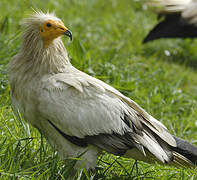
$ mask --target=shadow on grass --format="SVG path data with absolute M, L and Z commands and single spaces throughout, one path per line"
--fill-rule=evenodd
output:
M 167 62 L 176 63 L 181 65 L 185 65 L 187 67 L 194 68 L 192 69 L 197 69 L 197 41 L 194 39 L 184 39 L 186 40 L 180 39 L 163 39 L 153 42 L 150 43 L 146 45 L 144 45 L 144 49 L 143 56 L 148 58 L 153 57 L 158 60 Z
M 190 55 L 191 56 L 184 54 L 175 54 L 177 55 L 173 55 L 168 58 L 168 59 L 166 58 L 167 61 L 173 62 L 179 64 L 181 64 L 194 69 L 197 69 L 197 55 L 194 56 Z

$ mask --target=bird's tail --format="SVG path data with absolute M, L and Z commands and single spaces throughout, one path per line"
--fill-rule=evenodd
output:
M 177 144 L 177 147 L 172 147 L 173 159 L 173 160 L 170 164 L 177 166 L 190 167 L 196 167 L 197 163 L 197 147 L 194 146 L 188 142 L 182 139 L 178 138 L 174 136 L 175 139 Z
M 176 146 L 171 146 L 167 144 L 163 140 L 159 139 L 158 138 L 156 143 L 155 139 L 152 141 L 145 136 L 143 136 L 144 141 L 141 141 L 141 139 L 138 139 L 138 141 L 142 145 L 138 145 L 139 147 L 128 150 L 126 154 L 123 156 L 128 157 L 149 163 L 153 163 L 158 162 L 159 164 L 163 164 L 170 165 L 178 167 L 186 167 L 193 168 L 197 167 L 197 147 L 184 140 L 181 139 L 174 136 L 174 138 L 176 142 Z M 150 147 L 149 143 L 150 144 L 152 145 Z M 139 146 L 140 147 L 142 148 L 140 150 Z

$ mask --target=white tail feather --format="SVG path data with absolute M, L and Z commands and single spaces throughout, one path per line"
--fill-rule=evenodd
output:
M 171 159 L 160 145 L 156 140 L 154 137 L 150 137 L 150 136 L 144 133 L 143 136 L 139 135 L 136 134 L 135 139 L 135 140 L 141 144 L 151 153 L 162 162 L 164 163 L 172 161 L 171 160 Z

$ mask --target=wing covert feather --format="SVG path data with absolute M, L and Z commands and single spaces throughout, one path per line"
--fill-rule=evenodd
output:
M 120 134 L 124 134 L 124 131 L 129 131 L 128 127 L 121 118 L 124 112 L 122 111 L 125 109 L 124 104 L 120 99 L 97 85 L 97 87 L 94 86 L 87 81 L 81 81 L 76 77 L 72 84 L 64 78 L 63 80 L 50 78 L 48 83 L 47 79 L 44 83 L 43 88 L 40 94 L 39 101 L 39 111 L 41 115 L 53 122 L 57 127 L 67 134 L 79 137 L 83 137 L 87 135 L 96 135 L 102 133 L 111 133 L 116 132 Z M 50 84 L 50 86 L 47 85 L 52 82 L 54 85 Z

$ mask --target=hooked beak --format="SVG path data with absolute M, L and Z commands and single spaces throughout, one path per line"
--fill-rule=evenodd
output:
M 72 42 L 72 32 L 70 30 L 66 30 L 64 33 L 64 35 L 68 36 Z

